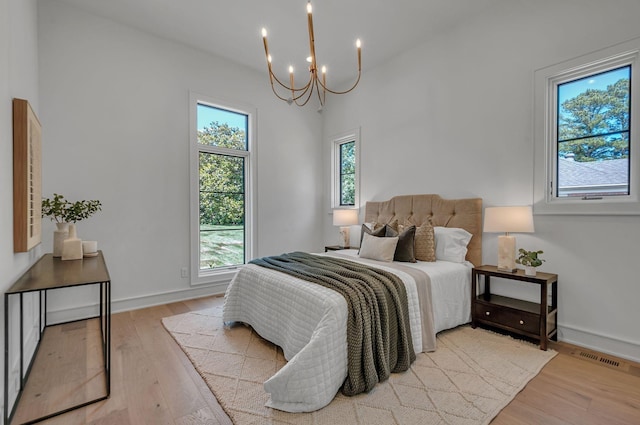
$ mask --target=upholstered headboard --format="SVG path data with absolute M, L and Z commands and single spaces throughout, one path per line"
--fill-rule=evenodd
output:
M 418 226 L 426 222 L 430 222 L 434 226 L 453 227 L 462 228 L 470 232 L 473 236 L 469 243 L 466 259 L 476 266 L 482 265 L 482 198 L 456 199 L 444 199 L 435 194 L 424 194 L 422 195 L 404 195 L 394 197 L 387 201 L 377 202 L 367 202 L 365 209 L 365 222 L 391 223 L 395 218 L 400 223 L 407 221 Z

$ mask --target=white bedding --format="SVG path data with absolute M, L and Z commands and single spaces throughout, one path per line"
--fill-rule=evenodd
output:
M 330 289 L 272 270 L 255 265 L 247 265 L 242 268 L 230 284 L 226 292 L 223 316 L 225 322 L 243 322 L 252 326 L 258 334 L 282 348 L 287 364 L 264 384 L 265 391 L 271 394 L 267 406 L 290 412 L 305 412 L 317 410 L 331 402 L 347 376 L 347 354 L 346 329 L 347 305 L 342 295 Z M 422 262 L 401 264 L 419 268 L 427 272 L 431 279 L 435 332 L 470 322 L 470 263 L 461 264 L 442 261 L 432 263 Z M 386 268 L 382 262 L 379 266 L 395 273 L 403 280 L 407 289 L 411 329 L 414 347 L 418 352 L 422 346 L 420 309 L 414 280 L 409 274 Z M 354 261 L 358 261 L 357 250 L 343 250 L 339 253 L 352 255 Z

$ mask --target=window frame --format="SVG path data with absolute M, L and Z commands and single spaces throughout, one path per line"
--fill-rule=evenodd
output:
M 567 215 L 640 215 L 640 124 L 640 37 L 587 55 L 534 71 L 534 189 L 533 210 L 534 214 Z M 557 116 L 558 112 L 557 91 L 558 85 L 566 82 L 583 78 L 627 65 L 631 66 L 630 120 L 629 161 L 629 195 L 594 197 L 558 197 L 556 187 L 558 176 Z
M 241 157 L 245 160 L 244 174 L 245 188 L 245 253 L 244 264 L 255 257 L 256 237 L 256 177 L 256 109 L 250 105 L 218 99 L 190 91 L 189 99 L 190 107 L 189 135 L 190 139 L 190 272 L 190 282 L 192 286 L 215 283 L 229 283 L 241 265 L 221 267 L 204 271 L 200 269 L 200 225 L 199 213 L 200 209 L 199 184 L 199 156 L 200 152 Z M 197 136 L 197 104 L 207 105 L 216 108 L 247 115 L 247 149 L 243 150 L 198 144 Z
M 350 130 L 330 137 L 331 147 L 331 209 L 359 209 L 360 200 L 360 128 Z M 354 205 L 341 205 L 341 145 L 354 142 L 355 152 L 354 194 Z

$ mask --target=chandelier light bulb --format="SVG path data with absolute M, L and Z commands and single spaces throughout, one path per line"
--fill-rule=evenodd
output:
M 312 57 L 310 56 L 309 55 L 306 59 L 307 62 L 311 63 L 312 61 Z
M 294 71 L 293 67 L 291 66 L 289 66 L 289 72 L 291 75 Z
M 356 46 L 359 50 L 361 47 L 361 41 L 362 40 L 358 39 L 356 41 Z M 266 32 L 263 28 L 264 33 L 263 31 L 263 36 L 266 36 Z
M 310 14 L 312 13 L 312 9 L 311 2 L 308 2 L 307 7 L 307 13 Z
M 267 37 L 267 32 L 266 28 L 263 27 L 262 30 L 262 37 L 265 38 Z
M 273 62 L 272 61 L 272 59 L 271 55 L 268 55 L 268 59 L 267 57 L 269 63 Z
M 326 66 L 322 66 L 322 73 L 325 74 L 326 72 Z

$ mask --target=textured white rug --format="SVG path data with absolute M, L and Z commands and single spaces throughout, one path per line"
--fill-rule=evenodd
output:
M 265 407 L 268 396 L 261 385 L 287 362 L 278 347 L 264 340 L 249 328 L 241 325 L 228 328 L 223 327 L 221 306 L 210 309 L 164 318 L 163 324 L 190 359 L 235 424 L 386 424 L 488 424 L 542 368 L 557 353 L 553 351 L 541 351 L 537 346 L 488 331 L 465 326 L 437 334 L 437 352 L 419 354 L 409 371 L 392 375 L 387 381 L 377 385 L 370 393 L 348 398 L 339 393 L 329 405 L 319 411 L 308 413 L 288 413 Z

